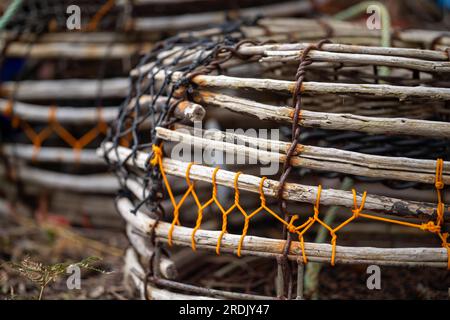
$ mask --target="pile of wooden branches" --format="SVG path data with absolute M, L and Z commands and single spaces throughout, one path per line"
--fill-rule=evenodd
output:
M 449 38 L 438 31 L 400 31 L 391 34 L 392 47 L 375 46 L 380 42 L 380 33 L 353 24 L 330 20 L 282 19 L 260 19 L 251 23 L 243 21 L 227 29 L 220 27 L 180 34 L 167 40 L 147 55 L 131 73 L 133 85 L 107 140 L 97 152 L 112 165 L 118 176 L 122 192 L 117 201 L 117 208 L 127 223 L 128 236 L 132 246 L 125 256 L 127 274 L 145 298 L 235 298 L 246 299 L 303 297 L 304 267 L 309 262 L 448 268 L 447 211 L 443 189 L 450 181 L 448 158 L 450 82 Z M 262 137 L 226 129 L 282 129 L 279 137 Z M 270 177 L 262 177 L 261 166 L 280 163 L 279 170 Z M 221 162 L 225 155 L 248 160 L 244 165 Z M 239 270 L 244 264 L 248 281 L 244 283 Z M 392 181 L 413 183 L 392 189 Z M 204 130 L 194 121 L 201 121 L 211 130 Z M 205 256 L 208 252 L 222 255 L 218 257 Z M 259 259 L 256 268 L 250 258 Z M 129 136 L 128 147 L 121 142 Z M 330 41 L 316 41 L 327 37 Z

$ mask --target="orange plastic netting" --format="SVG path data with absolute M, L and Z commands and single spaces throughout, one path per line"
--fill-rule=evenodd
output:
M 356 219 L 363 218 L 415 228 L 435 234 L 440 238 L 443 247 L 447 249 L 448 257 L 448 266 L 450 270 L 450 245 L 448 241 L 448 233 L 440 231 L 444 221 L 444 213 L 445 205 L 443 201 L 442 191 L 444 184 L 442 179 L 443 159 L 436 159 L 436 174 L 435 185 L 438 201 L 436 210 L 437 214 L 436 221 L 430 221 L 426 223 L 412 223 L 376 216 L 362 212 L 364 208 L 367 192 L 363 192 L 359 206 L 355 189 L 352 190 L 354 204 L 351 216 L 336 227 L 332 227 L 320 219 L 320 197 L 322 188 L 319 184 L 313 214 L 303 223 L 299 225 L 294 224 L 299 218 L 298 214 L 292 215 L 291 220 L 287 222 L 267 206 L 263 188 L 266 177 L 262 177 L 259 184 L 260 206 L 255 210 L 249 213 L 240 205 L 240 194 L 238 186 L 238 179 L 241 172 L 236 173 L 234 179 L 234 187 L 235 195 L 233 205 L 226 210 L 218 199 L 216 177 L 219 167 L 215 168 L 212 175 L 212 193 L 211 198 L 202 204 L 195 190 L 195 183 L 190 180 L 189 174 L 193 163 L 189 164 L 186 170 L 186 181 L 188 188 L 181 199 L 177 202 L 170 186 L 163 164 L 163 152 L 161 146 L 152 145 L 154 155 L 151 161 L 151 166 L 158 166 L 162 175 L 163 181 L 173 207 L 173 218 L 168 235 L 168 244 L 173 245 L 173 234 L 175 227 L 180 225 L 180 208 L 190 194 L 193 198 L 197 207 L 197 220 L 191 235 L 191 248 L 196 251 L 195 234 L 201 226 L 204 210 L 215 203 L 222 216 L 222 225 L 221 232 L 217 240 L 216 253 L 220 255 L 221 241 L 227 230 L 227 217 L 234 211 L 240 212 L 244 217 L 244 223 L 236 255 L 241 256 L 245 236 L 246 236 L 251 218 L 263 211 L 267 212 L 282 224 L 284 224 L 289 232 L 297 235 L 300 243 L 303 262 L 308 263 L 305 247 L 304 238 L 305 234 L 316 222 L 327 229 L 331 237 L 332 252 L 331 257 L 331 265 L 335 266 L 336 254 L 337 232 Z
M 76 158 L 79 159 L 80 151 L 96 139 L 101 134 L 105 135 L 107 131 L 107 123 L 102 119 L 101 112 L 102 108 L 98 106 L 98 122 L 96 126 L 91 129 L 79 138 L 77 138 L 59 123 L 56 118 L 57 107 L 53 106 L 50 108 L 48 118 L 48 124 L 38 132 L 27 122 L 14 114 L 13 109 L 13 101 L 9 99 L 7 109 L 5 110 L 4 115 L 11 118 L 12 127 L 16 128 L 21 127 L 26 135 L 32 143 L 34 147 L 32 159 L 35 160 L 38 155 L 41 148 L 42 144 L 54 134 L 59 137 L 74 150 Z

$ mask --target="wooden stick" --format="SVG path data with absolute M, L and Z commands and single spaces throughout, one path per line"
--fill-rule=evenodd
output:
M 37 40 L 34 33 L 22 33 L 17 41 L 28 43 L 33 41 L 36 43 L 70 43 L 78 45 L 81 44 L 101 44 L 122 43 L 126 44 L 135 39 L 137 43 L 142 41 L 151 42 L 155 40 L 155 35 L 150 33 L 132 34 L 129 32 L 122 32 L 118 31 L 112 32 L 105 31 L 91 32 L 51 32 L 40 34 Z M 15 32 L 3 31 L 0 35 L 0 41 L 16 40 L 17 35 Z
M 371 156 L 362 154 L 356 154 L 360 157 L 352 157 L 352 154 L 345 151 L 341 153 L 339 149 L 332 149 L 302 146 L 299 146 L 298 156 L 292 156 L 291 163 L 293 167 L 303 167 L 317 170 L 346 173 L 354 175 L 388 179 L 396 179 L 404 181 L 422 182 L 431 184 L 435 184 L 435 161 L 433 166 L 433 161 L 426 161 L 430 164 L 428 167 L 428 173 L 421 173 L 416 171 L 413 165 L 407 166 L 416 162 L 422 162 L 412 159 L 404 158 L 392 160 L 395 164 L 405 160 L 403 167 L 399 166 L 399 170 L 393 170 L 389 163 L 390 157 L 382 157 L 382 160 L 385 164 L 386 169 L 378 169 L 376 161 L 372 161 Z M 259 143 L 256 139 L 248 138 L 249 146 L 227 142 L 217 139 L 211 139 L 158 127 L 156 128 L 157 136 L 166 141 L 179 142 L 195 147 L 223 152 L 227 154 L 247 157 L 264 163 L 277 162 L 284 163 L 286 160 L 286 151 L 290 148 L 288 143 L 283 144 L 277 141 L 265 142 L 271 145 L 271 151 L 269 151 L 261 145 L 261 141 L 259 141 L 261 148 L 253 147 Z M 443 179 L 445 183 L 450 183 L 450 175 L 443 175 Z M 303 148 L 308 149 L 310 154 L 313 154 L 312 158 L 303 153 Z M 344 160 L 349 159 L 351 163 L 342 162 L 340 156 Z M 280 148 L 284 150 L 284 153 L 279 153 Z M 447 163 L 447 173 L 450 166 Z
M 327 62 L 357 64 L 394 67 L 399 68 L 403 68 L 425 72 L 437 72 L 446 73 L 450 72 L 450 62 L 436 61 L 430 61 L 411 58 L 389 56 L 364 54 L 344 53 L 320 51 L 318 50 L 314 50 L 307 54 L 312 61 Z M 260 58 L 260 62 L 294 62 L 299 61 L 303 50 L 291 50 L 287 51 L 264 51 L 264 57 Z
M 331 27 L 333 31 L 333 36 L 341 36 L 345 33 L 349 36 L 364 35 L 364 37 L 375 37 L 379 38 L 381 35 L 381 30 L 376 29 L 372 30 L 367 29 L 363 23 L 347 22 L 330 19 L 321 19 L 320 22 L 315 19 L 299 18 L 264 18 L 259 21 L 260 25 L 271 28 L 272 33 L 276 30 L 287 32 L 297 31 L 306 32 L 304 31 L 316 30 L 317 33 L 321 32 L 321 36 L 317 38 L 325 38 L 327 31 L 324 27 L 324 23 Z M 393 40 L 399 40 L 404 43 L 402 47 L 414 45 L 421 47 L 428 46 L 435 39 L 440 36 L 438 43 L 445 46 L 450 45 L 450 33 L 446 30 L 428 30 L 410 29 L 397 32 Z
M 429 50 L 410 48 L 384 47 L 376 46 L 369 46 L 353 45 L 329 43 L 322 44 L 321 51 L 311 50 L 310 53 L 323 52 L 346 53 L 369 55 L 378 55 L 394 57 L 400 57 L 439 61 L 443 61 L 448 62 L 448 57 L 446 52 L 438 50 Z M 311 45 L 311 43 L 283 43 L 281 44 L 271 44 L 259 46 L 244 45 L 239 48 L 238 53 L 246 55 L 261 55 L 267 52 L 291 52 L 296 50 L 298 54 L 302 50 Z
M 0 152 L 5 155 L 12 158 L 17 158 L 30 161 L 56 163 L 75 164 L 105 166 L 105 161 L 97 156 L 95 150 L 86 149 L 77 151 L 71 148 L 49 147 L 42 147 L 36 152 L 35 146 L 23 144 L 4 144 L 0 146 Z
M 365 132 L 373 134 L 395 134 L 414 135 L 439 138 L 450 138 L 450 123 L 446 122 L 398 118 L 369 117 L 343 113 L 327 113 L 304 110 L 302 110 L 299 124 L 303 126 L 317 128 L 337 130 L 347 130 Z M 287 123 L 292 123 L 293 108 L 287 107 L 279 107 L 265 104 L 245 99 L 222 94 L 203 91 L 199 91 L 193 99 L 198 103 L 208 104 L 243 114 L 254 116 L 262 120 L 268 120 Z
M 13 105 L 13 111 L 15 115 L 24 120 L 39 122 L 49 122 L 54 111 L 55 120 L 61 123 L 65 123 L 82 125 L 89 124 L 95 124 L 100 121 L 109 122 L 116 120 L 119 112 L 119 107 L 84 107 L 80 108 L 64 106 L 65 107 L 57 107 L 55 111 L 53 107 L 30 104 L 16 101 Z M 173 112 L 173 116 L 178 119 L 192 121 L 202 121 L 206 113 L 202 106 L 188 101 L 178 102 Z M 164 111 L 169 98 L 160 95 L 153 106 L 156 113 Z M 149 108 L 153 99 L 147 95 L 142 95 L 139 100 L 140 106 L 144 108 Z M 0 99 L 0 112 L 7 112 L 10 106 L 8 100 Z M 132 99 L 127 108 L 133 108 L 136 100 Z M 176 104 L 176 98 L 171 101 Z
M 306 96 L 302 98 L 303 107 L 309 110 L 319 112 L 342 113 L 347 113 L 364 116 L 373 117 L 400 117 L 407 115 L 408 119 L 428 119 L 436 114 L 446 114 L 445 107 L 445 102 L 422 102 L 403 104 L 399 104 L 398 101 L 392 100 L 383 100 L 377 99 L 371 100 L 353 99 L 351 98 L 342 100 L 342 98 L 338 96 L 326 96 L 318 97 Z
M 412 29 L 402 31 L 398 34 L 398 38 L 403 41 L 418 44 L 431 44 L 433 40 L 438 37 L 442 38 L 437 42 L 445 46 L 450 46 L 450 34 L 447 30 L 443 31 L 437 30 L 428 30 Z
M 54 112 L 55 120 L 60 123 L 81 124 L 90 124 L 97 123 L 101 120 L 107 122 L 111 122 L 117 118 L 119 107 L 104 107 L 100 108 L 96 107 L 69 107 L 71 106 L 58 107 L 54 110 L 54 107 L 31 104 L 18 101 L 14 101 L 13 106 L 13 113 L 21 119 L 23 120 L 39 122 L 49 122 L 52 112 Z M 0 112 L 7 112 L 10 106 L 10 102 L 4 99 L 0 99 Z
M 35 100 L 44 99 L 95 99 L 100 93 L 103 98 L 124 98 L 128 93 L 129 79 L 125 78 L 115 78 L 113 79 L 105 79 L 100 81 L 96 80 L 80 79 L 56 80 L 30 80 L 22 81 L 18 83 L 14 82 L 4 82 L 0 88 L 0 95 L 4 97 L 11 97 L 14 95 L 15 99 L 22 100 L 27 100 L 31 99 Z
M 390 215 L 411 216 L 418 218 L 425 218 L 429 219 L 435 217 L 436 206 L 433 204 L 396 199 L 388 197 L 376 195 L 367 195 L 364 209 L 371 211 L 384 212 Z M 283 194 L 283 199 L 313 204 L 316 200 L 317 191 L 317 187 L 291 183 L 286 183 L 285 190 Z M 338 205 L 353 208 L 353 197 L 351 192 L 332 189 L 323 189 L 321 195 L 321 204 L 326 205 Z M 129 157 L 132 151 L 123 147 L 117 147 L 117 150 L 112 149 L 112 143 L 108 142 L 97 149 L 99 156 L 107 156 L 109 160 L 114 162 L 123 161 Z M 163 158 L 163 165 L 167 174 L 185 178 L 186 171 L 188 163 L 168 158 Z M 197 180 L 211 183 L 214 168 L 194 164 L 191 166 L 190 175 L 191 180 Z M 251 175 L 241 174 L 238 179 L 238 185 L 240 190 L 246 190 L 255 193 L 259 193 L 259 186 L 261 178 Z M 231 171 L 223 170 L 218 170 L 216 177 L 216 184 L 234 188 L 234 180 L 236 173 Z M 263 191 L 266 196 L 276 198 L 280 182 L 266 178 L 263 185 Z M 146 162 L 149 154 L 137 151 L 134 159 L 130 158 L 127 163 L 130 167 L 134 165 L 142 169 L 146 170 Z M 358 193 L 357 198 L 359 204 L 362 195 Z
M 384 97 L 397 98 L 401 100 L 416 98 L 435 100 L 450 100 L 450 88 L 426 87 L 417 86 L 413 87 L 378 84 L 359 84 L 337 83 L 315 82 L 303 82 L 302 92 L 314 94 L 328 94 L 332 93 L 337 94 L 368 95 L 380 97 Z M 208 75 L 198 75 L 193 78 L 192 82 L 202 87 L 238 89 L 252 89 L 260 91 L 268 91 L 292 94 L 296 83 L 292 81 L 267 79 L 245 78 L 233 77 L 221 75 L 216 76 Z M 178 81 L 183 74 L 175 71 L 172 77 L 172 81 Z M 165 73 L 159 72 L 155 75 L 161 79 Z
M 17 171 L 18 177 L 21 180 L 28 183 L 39 185 L 39 186 L 51 189 L 68 190 L 75 192 L 88 192 L 102 194 L 115 194 L 119 188 L 119 184 L 116 177 L 110 174 L 71 175 L 71 174 L 59 173 L 47 170 L 39 169 L 26 166 L 20 165 Z M 4 169 L 0 166 L 0 173 L 4 175 Z
M 71 43 L 41 43 L 33 44 L 30 49 L 30 44 L 21 42 L 12 42 L 7 48 L 5 55 L 8 57 L 27 57 L 35 59 L 69 58 L 72 59 L 121 59 L 130 57 L 141 52 L 147 52 L 151 50 L 151 44 L 147 43 L 137 44 L 115 43 L 111 45 L 110 44 L 94 43 L 79 43 L 75 45 Z
M 294 39 L 322 39 L 329 36 L 327 28 L 316 19 L 286 18 L 263 18 L 258 21 L 258 26 L 242 26 L 241 30 L 247 38 L 258 38 L 258 40 L 277 39 L 285 42 Z M 355 23 L 343 22 L 330 19 L 321 19 L 321 21 L 327 23 L 333 30 L 333 34 L 331 38 L 344 36 L 354 38 L 358 37 L 367 41 L 367 38 L 373 38 L 379 43 L 380 30 L 370 30 L 360 23 Z M 180 36 L 186 37 L 189 34 L 196 37 L 213 36 L 221 34 L 222 30 L 214 27 L 206 30 L 180 33 Z
M 340 264 L 367 264 L 409 266 L 425 266 L 447 268 L 447 250 L 443 248 L 385 248 L 336 246 L 336 256 L 335 263 Z M 131 213 L 135 206 L 127 199 L 122 198 L 117 201 L 118 210 L 124 219 L 142 232 L 148 234 L 153 230 L 155 236 L 161 241 L 166 242 L 171 224 L 160 221 L 155 227 L 155 221 L 141 212 Z M 243 243 L 242 255 L 261 255 L 272 258 L 282 254 L 285 240 L 272 239 L 253 236 L 245 236 Z M 331 244 L 305 242 L 305 253 L 311 262 L 330 262 L 332 248 Z M 199 229 L 194 236 L 198 247 L 209 250 L 215 250 L 220 231 L 210 231 Z M 191 243 L 191 235 L 194 229 L 175 225 L 173 235 L 174 244 L 190 247 Z M 221 252 L 236 253 L 240 239 L 240 235 L 226 233 L 223 237 L 221 243 Z M 288 258 L 294 262 L 301 253 L 301 246 L 299 242 L 293 241 L 290 248 Z

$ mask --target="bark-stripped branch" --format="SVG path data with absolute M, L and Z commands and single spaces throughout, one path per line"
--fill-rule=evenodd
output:
M 343 113 L 333 113 L 302 110 L 299 122 L 301 126 L 335 130 L 347 130 L 365 132 L 373 134 L 388 134 L 413 135 L 438 138 L 450 138 L 450 123 L 446 122 L 399 118 L 369 117 Z M 262 120 L 268 120 L 287 123 L 292 123 L 293 108 L 287 107 L 279 107 L 218 93 L 199 91 L 194 98 L 196 102 L 219 107 L 239 113 L 257 117 Z
M 292 157 L 291 161 L 292 167 L 303 167 L 318 170 L 336 172 L 369 177 L 399 180 L 435 184 L 435 162 L 405 158 L 384 157 L 380 156 L 376 157 L 354 152 L 342 151 L 338 149 L 314 147 L 310 146 L 298 146 L 297 155 Z M 201 137 L 184 132 L 157 127 L 157 135 L 164 140 L 175 142 L 181 142 L 193 147 L 218 151 L 231 155 L 246 157 L 266 163 L 275 162 L 285 163 L 286 159 L 286 153 L 290 144 L 272 140 L 265 140 L 247 137 L 246 141 L 249 146 L 227 142 L 219 139 Z M 446 163 L 446 174 L 442 174 L 444 183 L 450 183 L 449 167 Z M 415 167 L 417 163 L 426 168 L 428 173 L 419 172 Z M 389 160 L 398 167 L 394 169 Z M 266 146 L 270 144 L 270 151 Z

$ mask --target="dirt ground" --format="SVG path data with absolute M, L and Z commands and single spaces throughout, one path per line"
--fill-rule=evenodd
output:
M 369 290 L 366 284 L 368 276 L 366 266 L 340 266 L 330 267 L 326 266 L 323 270 L 320 276 L 320 299 L 383 299 L 387 300 L 398 299 L 407 300 L 450 299 L 450 272 L 442 269 L 416 268 L 381 267 L 381 290 Z
M 122 253 L 127 244 L 127 240 L 122 230 L 72 229 L 58 226 L 54 227 L 48 226 L 39 227 L 31 219 L 19 222 L 9 219 L 0 219 L 0 299 L 38 299 L 40 286 L 7 262 L 21 263 L 26 260 L 48 266 L 58 263 L 75 263 L 91 257 L 98 259 L 97 262 L 92 263 L 92 267 L 98 268 L 102 272 L 81 268 L 81 274 L 80 289 L 69 290 L 66 283 L 70 274 L 61 274 L 44 289 L 43 299 L 129 299 L 134 297 L 123 286 Z

